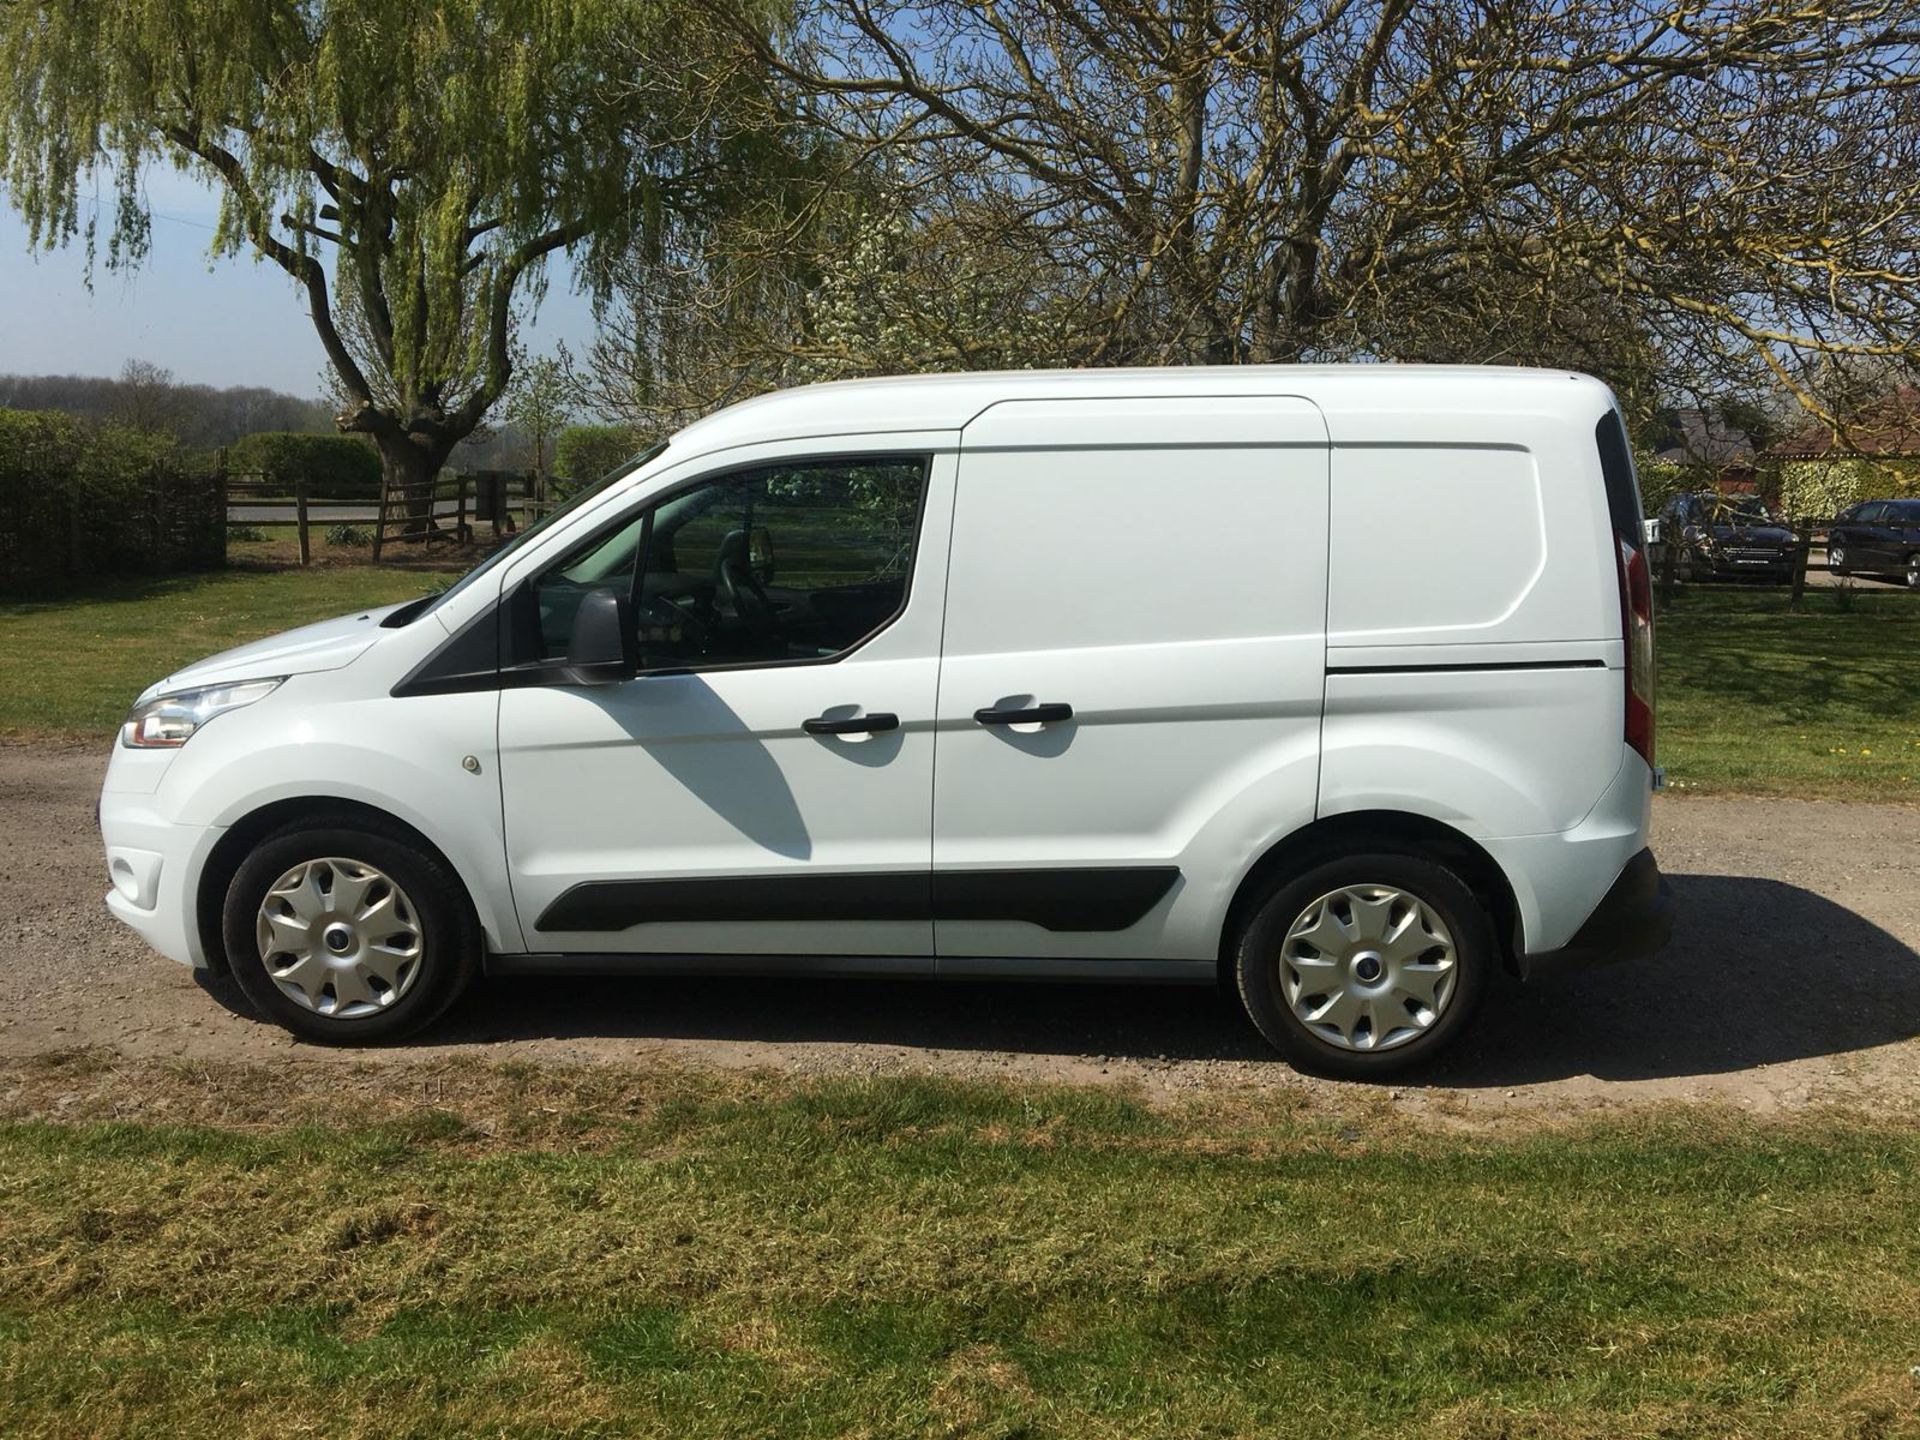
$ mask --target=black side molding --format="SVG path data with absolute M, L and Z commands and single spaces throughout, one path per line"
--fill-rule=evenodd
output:
M 932 882 L 935 920 L 1018 920 L 1055 932 L 1111 932 L 1127 929 L 1142 920 L 1173 888 L 1181 873 L 1177 867 L 1106 868 L 935 872 Z
M 557 898 L 535 922 L 537 932 L 616 932 L 641 923 L 710 922 L 729 920 L 803 921 L 814 920 L 924 920 L 930 917 L 932 882 L 930 873 L 822 874 L 808 871 L 791 875 L 595 881 L 576 884 Z
M 1172 890 L 1181 875 L 1177 867 L 1154 867 L 968 871 L 859 874 L 802 872 L 790 875 L 594 881 L 575 885 L 558 897 L 535 921 L 536 932 L 617 932 L 638 924 L 740 920 L 1007 920 L 1027 922 L 1055 932 L 1114 932 L 1132 927 Z
M 1390 665 L 1328 665 L 1325 673 L 1332 675 L 1509 672 L 1573 669 L 1605 669 L 1605 661 L 1595 658 L 1568 658 L 1518 662 L 1472 662 Z

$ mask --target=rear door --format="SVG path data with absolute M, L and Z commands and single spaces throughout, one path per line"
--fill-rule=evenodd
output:
M 964 429 L 952 532 L 937 717 L 933 844 L 935 941 L 942 968 L 962 957 L 1211 960 L 1227 895 L 1263 837 L 1310 821 L 1315 805 L 1325 649 L 1329 443 L 1320 412 L 1302 398 L 1245 396 L 1011 401 L 991 406 Z

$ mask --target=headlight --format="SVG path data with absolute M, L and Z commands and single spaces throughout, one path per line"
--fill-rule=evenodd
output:
M 121 729 L 121 743 L 131 748 L 177 748 L 217 715 L 252 703 L 263 698 L 283 682 L 283 677 L 209 686 L 158 697 L 133 707 Z

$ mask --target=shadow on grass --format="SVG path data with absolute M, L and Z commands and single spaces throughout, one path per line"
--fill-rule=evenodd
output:
M 1920 641 L 1920 597 L 1896 593 L 1855 596 L 1851 610 L 1841 612 L 1830 593 L 1810 591 L 1795 610 L 1781 594 L 1719 591 L 1678 595 L 1660 614 L 1660 682 L 1692 712 L 1705 707 L 1722 707 L 1726 713 L 1777 714 L 1795 723 L 1817 724 L 1845 713 L 1895 717 L 1920 713 L 1920 667 L 1911 659 Z
M 358 570 L 423 576 L 422 591 L 444 584 L 477 564 L 494 546 L 412 547 L 414 553 L 399 547 L 376 567 L 368 559 L 318 555 L 317 563 L 302 568 L 296 561 L 244 556 L 233 557 L 225 567 L 165 574 L 71 577 L 38 585 L 29 591 L 16 590 L 0 591 L 0 616 L 22 616 L 79 605 L 118 604 L 146 604 L 203 593 L 210 587 L 253 580 L 268 574 L 301 577 L 327 576 Z
M 0 592 L 0 615 L 26 615 L 83 603 L 149 603 L 190 592 L 229 572 L 220 570 L 181 571 L 164 575 L 74 577 L 37 586 L 31 592 L 15 591 Z
M 1661 955 L 1525 985 L 1499 982 L 1460 1047 L 1411 1081 L 1464 1088 L 1508 1086 L 1582 1075 L 1627 1080 L 1704 1076 L 1872 1048 L 1920 1035 L 1920 955 L 1869 921 L 1817 894 L 1772 880 L 1708 875 L 1671 876 L 1677 910 L 1674 942 Z M 871 980 L 556 978 L 488 979 L 419 1043 L 445 1047 L 540 1038 L 688 1039 L 754 1043 L 856 1043 L 916 1050 L 1004 1051 L 1069 1058 L 1230 1059 L 1277 1063 L 1227 997 L 1213 988 Z M 223 1004 L 236 1003 L 225 984 L 214 987 Z

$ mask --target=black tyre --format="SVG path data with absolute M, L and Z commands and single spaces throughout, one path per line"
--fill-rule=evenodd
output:
M 270 835 L 243 862 L 229 884 L 223 912 L 223 939 L 232 974 L 245 995 L 263 1014 L 302 1038 L 329 1044 L 368 1044 L 400 1038 L 432 1022 L 457 998 L 476 972 L 481 939 L 463 888 L 450 867 L 399 830 L 358 821 L 295 825 Z
M 1845 544 L 1830 544 L 1827 551 L 1828 566 L 1830 573 L 1836 576 L 1847 576 L 1850 572 L 1847 565 Z
M 1405 854 L 1378 851 L 1331 859 L 1278 883 L 1245 923 L 1232 956 L 1240 997 L 1255 1028 L 1297 1069 L 1351 1080 L 1381 1078 L 1426 1063 L 1448 1047 L 1472 1019 L 1499 960 L 1492 925 L 1482 904 L 1463 880 L 1446 866 Z
M 1904 569 L 1904 578 L 1907 588 L 1920 591 L 1920 551 L 1908 556 Z

